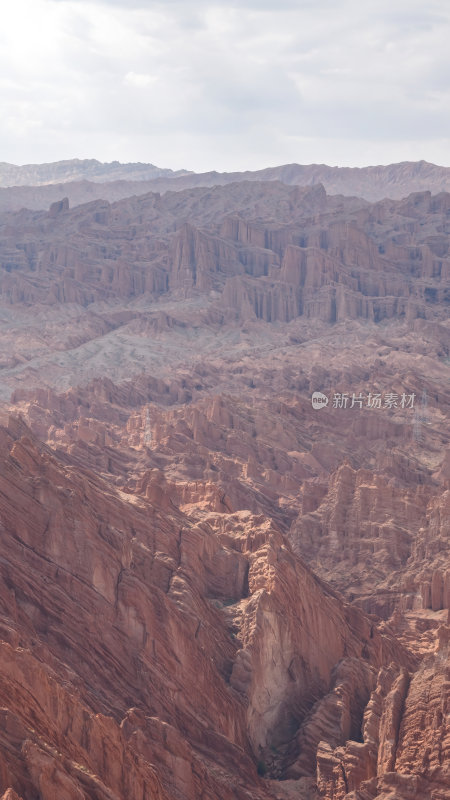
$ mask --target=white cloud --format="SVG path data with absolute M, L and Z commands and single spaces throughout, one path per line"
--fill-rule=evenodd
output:
M 156 82 L 159 79 L 155 76 L 131 71 L 124 76 L 123 82 L 125 85 L 132 86 L 140 88 L 145 88 Z
M 449 12 L 444 1 L 432 0 L 425 6 L 417 0 L 366 0 L 365 5 L 353 0 L 285 0 L 276 4 L 267 0 L 210 3 L 203 0 L 167 0 L 150 4 L 145 0 L 16 0 L 5 9 L 0 38 L 0 97 L 3 124 L 0 133 L 1 159 L 19 163 L 74 157 L 148 161 L 173 168 L 206 169 L 246 169 L 291 161 L 360 164 L 422 158 L 450 165 Z

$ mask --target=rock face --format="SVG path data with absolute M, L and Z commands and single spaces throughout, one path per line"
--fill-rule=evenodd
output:
M 97 301 L 127 300 L 149 294 L 155 299 L 216 291 L 220 296 L 214 312 L 230 318 L 258 319 L 270 322 L 288 322 L 300 316 L 331 323 L 360 318 L 375 322 L 395 318 L 435 320 L 441 318 L 449 301 L 450 262 L 444 229 L 450 202 L 450 195 L 415 194 L 400 202 L 384 201 L 372 206 L 354 199 L 327 197 L 321 185 L 305 189 L 288 187 L 281 183 L 243 183 L 208 190 L 198 189 L 164 195 L 150 194 L 112 204 L 100 201 L 70 210 L 68 198 L 52 204 L 48 213 L 23 211 L 0 218 L 1 293 L 4 301 L 12 303 L 75 303 L 84 306 Z
M 345 585 L 355 594 L 363 592 L 366 585 L 376 573 L 380 590 L 385 587 L 385 595 L 380 591 L 380 600 L 375 608 L 372 601 L 362 596 L 359 603 L 383 616 L 389 616 L 398 602 L 398 594 L 402 595 L 402 605 L 405 609 L 422 608 L 437 611 L 449 607 L 449 559 L 448 545 L 450 530 L 449 491 L 437 498 L 432 489 L 419 484 L 412 493 L 410 488 L 396 486 L 366 470 L 355 471 L 346 463 L 339 468 L 330 479 L 327 494 L 312 508 L 307 496 L 309 489 L 305 487 L 304 508 L 292 528 L 291 537 L 299 553 L 305 553 L 322 575 L 341 587 Z
M 395 797 L 401 800 L 412 797 L 429 799 L 438 797 L 447 798 L 450 794 L 449 756 L 450 750 L 450 734 L 447 711 L 449 674 L 447 629 L 446 638 L 437 655 L 429 658 L 412 677 L 405 670 L 393 665 L 380 671 L 376 687 L 365 710 L 362 731 L 362 742 L 347 742 L 345 747 L 332 749 L 327 742 L 320 743 L 317 754 L 319 791 L 324 796 L 339 800 L 343 798 L 369 798 L 379 800 Z
M 448 194 L 424 191 L 398 201 L 329 197 L 322 185 L 296 186 L 296 168 L 211 188 L 195 188 L 73 207 L 70 190 L 53 198 L 50 210 L 0 214 L 0 796 L 15 800 L 154 798 L 164 800 L 445 800 L 450 797 L 448 703 L 450 459 Z M 312 393 L 324 393 L 328 403 L 315 410 Z
M 2 537 L 2 644 L 0 649 L 3 755 L 2 782 L 24 797 L 35 791 L 48 798 L 62 791 L 67 797 L 98 796 L 108 791 L 118 796 L 187 797 L 220 797 L 272 796 L 265 783 L 259 783 L 254 760 L 269 762 L 269 754 L 276 753 L 273 775 L 297 754 L 296 734 L 313 697 L 326 695 L 333 682 L 333 671 L 344 656 L 366 675 L 392 658 L 411 666 L 413 659 L 392 636 L 379 633 L 368 619 L 327 592 L 293 554 L 283 536 L 269 520 L 246 513 L 208 516 L 196 525 L 173 506 L 170 514 L 151 477 L 145 481 L 145 499 L 130 503 L 132 496 L 112 491 L 89 471 L 81 471 L 67 458 L 60 463 L 48 449 L 38 444 L 23 424 L 11 419 L 9 429 L 1 429 L 3 459 L 0 470 Z M 345 712 L 357 728 L 363 708 L 349 697 Z M 307 736 L 312 758 L 302 772 L 314 775 L 315 733 Z

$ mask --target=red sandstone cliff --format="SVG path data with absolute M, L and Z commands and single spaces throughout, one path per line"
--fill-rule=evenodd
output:
M 6 799 L 101 798 L 340 800 L 442 800 L 449 797 L 448 753 L 449 455 L 448 195 L 425 191 L 398 202 L 327 197 L 322 185 L 301 189 L 274 180 L 93 203 L 77 208 L 58 200 L 48 212 L 7 213 L 0 216 L 0 534 L 2 542 L 0 565 L 0 792 Z M 415 393 L 417 408 L 334 407 L 334 395 L 365 396 L 369 393 Z M 327 392 L 328 406 L 316 412 L 310 404 L 315 390 Z
M 103 481 L 35 443 L 23 425 L 11 419 L 9 430 L 3 428 L 0 479 L 2 534 L 2 594 L 1 694 L 4 718 L 1 776 L 4 786 L 27 798 L 33 790 L 46 797 L 110 796 L 199 797 L 218 797 L 273 796 L 270 782 L 258 780 L 255 763 L 263 761 L 275 778 L 296 756 L 296 731 L 314 699 L 334 690 L 336 664 L 354 663 L 361 685 L 359 700 L 349 697 L 347 710 L 356 731 L 378 668 L 392 659 L 411 667 L 415 662 L 389 634 L 379 634 L 373 622 L 326 592 L 293 553 L 271 521 L 242 512 L 234 515 L 212 515 L 195 524 L 168 502 L 149 478 L 139 499 L 107 486 Z M 302 772 L 314 776 L 318 733 L 306 731 L 309 756 Z M 353 728 L 343 728 L 339 740 L 343 743 Z

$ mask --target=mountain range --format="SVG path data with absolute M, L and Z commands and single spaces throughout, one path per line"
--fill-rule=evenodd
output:
M 252 173 L 173 173 L 148 165 L 74 161 L 2 170 L 2 181 L 16 184 L 0 190 L 0 688 L 0 797 L 4 800 L 135 800 L 450 800 L 449 649 L 450 629 L 450 192 L 446 169 L 421 162 L 359 169 L 291 165 Z
M 245 181 L 280 181 L 288 185 L 311 186 L 322 183 L 328 193 L 362 197 L 372 202 L 386 198 L 400 199 L 414 192 L 431 190 L 435 193 L 450 190 L 450 168 L 439 166 L 423 161 L 359 168 L 290 164 L 253 171 L 221 173 L 215 172 L 196 173 L 184 170 L 174 171 L 140 163 L 122 164 L 118 162 L 102 163 L 95 160 L 74 159 L 47 164 L 17 166 L 0 162 L 0 210 L 47 208 L 51 203 L 67 195 L 72 205 L 96 199 L 118 200 L 136 194 L 185 190 L 197 187 L 210 187 Z

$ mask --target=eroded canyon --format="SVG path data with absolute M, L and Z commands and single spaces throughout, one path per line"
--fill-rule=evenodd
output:
M 2 548 L 0 563 L 0 789 L 5 800 L 156 798 L 162 800 L 447 800 L 450 796 L 449 623 L 450 591 L 450 323 L 450 196 L 437 185 L 400 199 L 369 200 L 327 193 L 323 185 L 300 186 L 274 179 L 246 180 L 245 174 L 227 185 L 182 186 L 191 176 L 154 178 L 181 183 L 173 189 L 116 199 L 114 183 L 100 183 L 102 198 L 72 207 L 70 186 L 47 210 L 11 210 L 0 213 L 0 529 Z M 324 393 L 329 402 L 317 410 L 310 403 L 313 392 Z

